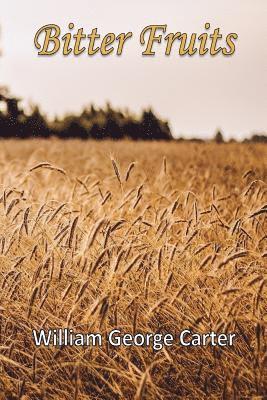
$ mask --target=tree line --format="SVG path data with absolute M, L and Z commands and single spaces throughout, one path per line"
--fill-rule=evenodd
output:
M 25 139 L 33 137 L 38 138 L 42 138 L 57 137 L 61 139 L 69 139 L 73 138 L 84 139 L 94 139 L 98 140 L 107 139 L 112 139 L 116 140 L 127 138 L 134 140 L 170 140 L 174 139 L 167 121 L 160 119 L 151 109 L 145 110 L 138 117 L 126 110 L 115 109 L 109 104 L 101 108 L 97 108 L 93 105 L 84 108 L 80 114 L 68 114 L 61 118 L 56 118 L 49 120 L 40 110 L 38 106 L 32 106 L 30 111 L 26 112 L 20 105 L 19 99 L 10 96 L 5 88 L 0 88 L 0 138 L 18 138 Z M 267 138 L 266 134 L 255 134 L 249 139 L 245 139 L 244 142 L 267 143 Z M 219 144 L 225 142 L 223 135 L 219 130 L 214 136 L 213 141 Z M 191 141 L 200 142 L 205 142 L 201 139 L 190 139 Z M 182 138 L 178 140 L 186 140 Z
M 140 116 L 136 116 L 128 111 L 124 111 L 112 108 L 109 104 L 102 108 L 96 108 L 94 105 L 84 108 L 79 115 L 69 114 L 61 118 L 57 118 L 50 120 L 43 114 L 37 106 L 32 107 L 31 111 L 27 113 L 22 108 L 18 99 L 10 96 L 3 88 L 0 92 L 0 133 L 0 137 L 5 138 L 9 138 L 13 137 L 25 139 L 30 137 L 43 138 L 47 138 L 54 136 L 63 139 L 73 138 L 86 139 L 115 139 L 129 138 L 135 140 L 172 140 L 172 135 L 168 123 L 157 117 L 154 112 L 150 109 L 143 111 Z

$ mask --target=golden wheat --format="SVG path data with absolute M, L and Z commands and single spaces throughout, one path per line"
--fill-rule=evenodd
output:
M 267 300 L 266 229 L 266 145 L 238 144 L 155 143 L 58 141 L 52 140 L 2 141 L 0 152 L 0 257 L 1 261 L 0 392 L 2 399 L 167 399 L 222 399 L 267 398 L 266 348 Z M 177 333 L 188 328 L 204 333 L 209 331 L 236 332 L 237 338 L 234 347 L 212 348 L 208 346 L 191 348 L 174 345 L 155 352 L 151 347 L 112 347 L 106 343 L 100 347 L 35 347 L 31 330 L 68 327 L 78 332 L 100 332 L 104 335 L 117 327 L 125 332 Z

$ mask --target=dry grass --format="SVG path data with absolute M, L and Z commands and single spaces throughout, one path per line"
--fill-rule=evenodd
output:
M 266 325 L 267 321 L 266 208 L 266 145 L 232 145 L 161 143 L 62 142 L 51 141 L 1 141 L 0 146 L 0 270 L 1 298 L 0 319 L 0 387 L 2 399 L 183 399 L 221 399 L 266 398 Z M 31 335 L 31 329 L 67 327 L 80 331 L 100 331 L 104 334 L 118 326 L 124 331 L 161 332 L 176 333 L 188 327 L 200 332 L 236 332 L 238 337 L 234 347 L 222 348 L 200 347 L 190 349 L 176 345 L 154 353 L 151 348 L 101 347 L 35 348 Z

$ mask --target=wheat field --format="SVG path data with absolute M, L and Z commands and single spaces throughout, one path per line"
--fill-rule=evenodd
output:
M 0 288 L 0 399 L 167 399 L 267 399 L 267 346 L 266 327 L 267 321 L 266 174 L 267 146 L 262 144 L 225 144 L 114 142 L 39 140 L 17 141 L 0 141 Z M 188 328 L 196 332 L 236 332 L 237 339 L 233 347 L 182 347 L 177 345 L 154 352 L 151 347 L 113 347 L 109 345 L 98 347 L 35 347 L 32 337 L 32 329 L 68 327 L 81 332 L 108 332 L 118 327 L 125 332 L 169 332 L 174 334 Z

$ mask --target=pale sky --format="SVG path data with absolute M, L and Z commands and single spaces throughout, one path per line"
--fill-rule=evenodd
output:
M 126 107 L 135 112 L 150 106 L 162 117 L 169 120 L 174 136 L 197 137 L 211 137 L 219 127 L 227 137 L 244 138 L 255 132 L 267 132 L 267 0 L 261 0 L 136 0 L 132 2 L 123 0 L 108 1 L 64 0 L 47 0 L 42 2 L 34 0 L 0 0 L 1 47 L 3 55 L 0 59 L 0 85 L 7 85 L 13 94 L 22 98 L 40 105 L 42 110 L 52 115 L 61 115 L 68 111 L 78 112 L 86 105 L 92 102 L 96 105 L 103 106 L 107 100 L 117 107 Z M 169 57 L 164 56 L 164 44 L 155 48 L 157 53 L 155 57 L 142 57 L 143 48 L 139 41 L 140 33 L 145 26 L 152 24 L 167 24 L 167 33 L 181 31 L 190 34 L 194 32 L 200 34 L 205 32 L 204 26 L 207 21 L 211 24 L 211 30 L 219 27 L 224 37 L 229 33 L 235 32 L 239 35 L 235 53 L 232 57 L 215 56 L 205 56 L 181 57 L 175 52 Z M 72 21 L 77 29 L 83 27 L 86 34 L 96 27 L 101 35 L 111 32 L 118 33 L 132 31 L 134 36 L 126 45 L 122 56 L 118 57 L 114 54 L 104 57 L 99 54 L 89 58 L 85 53 L 78 57 L 71 55 L 65 58 L 61 52 L 51 57 L 39 57 L 33 42 L 35 34 L 41 26 L 53 23 L 60 25 L 62 33 L 69 32 L 68 25 Z

